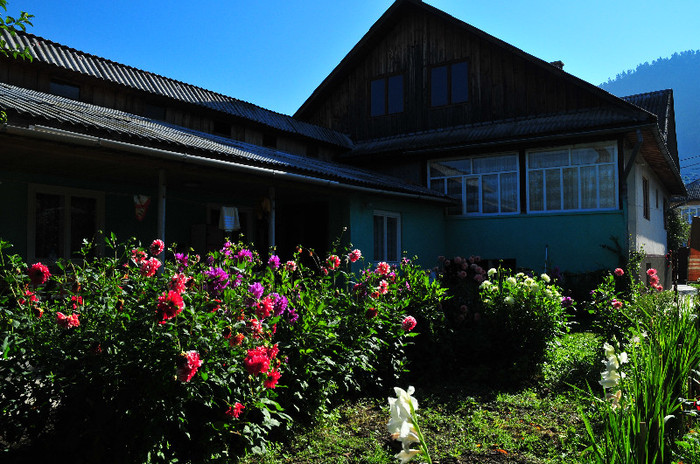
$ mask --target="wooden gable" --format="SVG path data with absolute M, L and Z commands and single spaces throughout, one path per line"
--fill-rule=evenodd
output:
M 557 66 L 538 59 L 469 25 L 417 0 L 397 0 L 297 112 L 295 117 L 345 133 L 357 141 L 468 124 L 482 123 L 526 116 L 541 115 L 620 104 L 619 100 L 595 87 L 568 74 Z M 457 64 L 466 63 L 468 74 L 466 102 L 437 106 L 431 104 L 431 72 L 436 66 Z M 403 111 L 377 116 L 370 115 L 371 81 L 387 76 L 403 76 Z

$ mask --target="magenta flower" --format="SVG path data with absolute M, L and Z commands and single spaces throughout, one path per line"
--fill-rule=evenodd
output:
M 621 268 L 616 268 L 614 271 L 614 275 L 620 277 L 624 275 L 624 270 Z
M 255 282 L 249 286 L 248 290 L 255 298 L 256 299 L 260 299 L 262 296 L 264 292 L 264 287 L 259 282 Z
M 51 275 L 48 267 L 40 262 L 34 264 L 28 269 L 27 273 L 31 281 L 31 283 L 35 286 L 43 284 L 48 280 Z
M 155 256 L 159 255 L 164 251 L 165 245 L 163 241 L 159 239 L 155 239 L 151 244 L 149 250 L 151 254 Z
M 222 292 L 229 284 L 229 276 L 223 269 L 218 267 L 214 268 L 213 267 L 204 272 L 205 276 L 208 290 L 214 294 L 218 294 Z
M 416 319 L 412 316 L 408 316 L 403 320 L 402 325 L 403 330 L 407 331 L 407 332 L 412 330 L 416 327 L 417 323 Z
M 280 266 L 280 260 L 279 256 L 275 255 L 272 255 L 268 260 L 268 266 L 274 270 L 278 269 Z

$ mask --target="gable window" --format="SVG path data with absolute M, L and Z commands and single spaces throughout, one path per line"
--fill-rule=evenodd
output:
M 435 67 L 431 68 L 430 80 L 431 98 L 431 106 L 443 106 L 452 104 L 463 103 L 468 100 L 468 63 L 465 61 Z
M 375 261 L 398 262 L 401 254 L 400 248 L 401 246 L 400 242 L 401 224 L 400 215 L 397 213 L 382 211 L 375 211 L 373 217 L 374 224 L 373 229 L 374 245 L 373 258 Z
M 370 86 L 370 112 L 371 116 L 378 116 L 403 112 L 404 106 L 403 75 L 395 75 L 376 79 L 371 81 Z
M 600 146 L 575 146 L 544 150 L 532 151 L 527 153 L 528 211 L 533 212 L 615 209 L 617 202 L 617 166 L 615 145 L 602 145 Z
M 643 216 L 645 219 L 650 220 L 650 208 L 649 185 L 649 180 L 645 177 L 642 178 L 643 202 Z
M 519 212 L 519 198 L 518 157 L 516 153 L 489 156 L 473 157 L 463 159 L 435 161 L 429 162 L 429 188 L 452 197 L 460 201 L 460 205 L 450 210 L 452 214 L 470 215 L 511 214 Z
M 72 258 L 82 247 L 83 239 L 92 240 L 96 237 L 98 230 L 104 228 L 104 197 L 101 193 L 74 189 L 65 189 L 49 187 L 31 186 L 29 193 L 29 225 L 28 250 L 30 259 L 53 262 L 60 258 Z
M 80 87 L 76 85 L 71 84 L 55 80 L 51 80 L 49 84 L 49 93 L 60 96 L 75 100 L 80 100 Z

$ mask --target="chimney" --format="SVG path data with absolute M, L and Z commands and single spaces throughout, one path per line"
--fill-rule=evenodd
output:
M 557 60 L 557 61 L 550 62 L 550 64 L 559 69 L 562 69 L 563 71 L 564 64 L 561 60 Z

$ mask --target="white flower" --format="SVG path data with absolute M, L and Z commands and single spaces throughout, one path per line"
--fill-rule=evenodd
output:
M 390 419 L 387 425 L 388 430 L 391 435 L 401 436 L 402 429 L 404 422 L 412 423 L 411 405 L 414 411 L 418 409 L 418 403 L 416 399 L 411 396 L 415 391 L 414 387 L 409 386 L 407 391 L 397 387 L 394 388 L 397 398 L 388 398 L 390 411 Z
M 497 269 L 494 268 L 490 268 L 487 273 L 489 278 L 493 277 L 496 273 L 497 275 Z
M 504 300 L 505 303 L 509 306 L 513 306 L 515 302 L 515 300 L 512 296 L 508 295 Z
M 492 284 L 489 280 L 485 280 L 480 284 L 479 288 L 482 289 L 488 290 L 491 289 Z
M 508 284 L 514 286 L 518 283 L 517 282 L 515 278 L 516 277 L 508 277 L 506 280 Z
M 550 278 L 546 273 L 542 273 L 544 274 L 541 274 L 541 278 L 544 282 L 549 283 L 551 279 Z
M 394 456 L 399 459 L 400 459 L 400 464 L 404 464 L 407 463 L 417 455 L 420 454 L 420 450 L 403 450 L 396 455 Z

